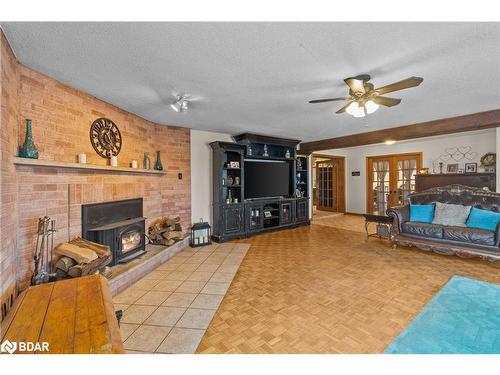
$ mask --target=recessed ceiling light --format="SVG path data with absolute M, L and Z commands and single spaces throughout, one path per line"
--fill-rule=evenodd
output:
M 396 143 L 396 140 L 386 140 L 384 143 L 387 145 L 392 145 Z

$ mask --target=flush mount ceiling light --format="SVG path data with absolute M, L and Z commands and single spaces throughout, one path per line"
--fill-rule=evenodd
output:
M 188 106 L 189 102 L 188 99 L 188 95 L 177 95 L 175 101 L 170 105 L 173 110 L 177 112 L 185 112 L 188 110 Z
M 392 145 L 396 143 L 396 140 L 390 139 L 388 141 L 387 139 L 384 143 L 387 145 Z
M 375 89 L 373 84 L 368 82 L 371 78 L 367 73 L 353 77 L 347 78 L 343 81 L 349 86 L 349 96 L 336 98 L 312 100 L 308 103 L 319 103 L 342 100 L 348 101 L 345 105 L 335 113 L 337 114 L 346 112 L 355 117 L 363 117 L 368 114 L 374 113 L 379 107 L 379 105 L 390 107 L 397 105 L 401 102 L 401 99 L 396 99 L 383 96 L 384 94 L 417 86 L 424 80 L 420 77 L 412 77 L 386 86 Z

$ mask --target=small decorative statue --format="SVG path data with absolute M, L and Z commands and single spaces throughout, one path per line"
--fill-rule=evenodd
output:
M 251 146 L 250 144 L 247 148 L 247 154 L 248 156 L 252 156 L 253 155 L 253 151 Z
M 288 158 L 286 159 L 290 158 L 290 153 L 289 149 L 287 149 L 285 154 L 285 158 Z
M 150 154 L 148 153 L 144 153 L 143 168 L 147 170 L 151 169 L 151 163 Z
M 265 157 L 269 157 L 267 145 L 264 145 L 263 152 L 263 156 Z
M 19 148 L 19 156 L 22 157 L 27 158 L 38 159 L 39 155 L 38 151 L 33 141 L 31 123 L 31 119 L 26 119 L 26 131 L 25 140 L 23 146 Z
M 163 170 L 163 168 L 160 156 L 160 151 L 157 151 L 157 158 L 155 166 L 155 170 L 159 170 L 159 171 Z
M 439 162 L 439 170 L 440 172 L 438 173 L 443 174 L 443 168 L 444 164 L 443 162 Z
M 296 161 L 296 169 L 298 170 L 302 170 L 302 163 L 301 159 L 297 158 Z

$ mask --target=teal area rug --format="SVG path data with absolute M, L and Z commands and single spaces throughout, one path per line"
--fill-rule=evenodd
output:
M 383 353 L 394 354 L 500 354 L 500 285 L 493 284 L 460 276 L 453 276 L 448 282 L 432 299 L 410 324 L 386 349 Z

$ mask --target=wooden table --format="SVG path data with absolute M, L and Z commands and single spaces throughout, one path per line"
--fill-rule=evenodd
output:
M 28 342 L 39 343 L 46 342 L 50 345 L 48 353 L 54 354 L 69 353 L 124 353 L 124 350 L 111 296 L 106 279 L 99 275 L 92 275 L 83 277 L 59 281 L 30 287 L 18 297 L 13 308 L 1 326 L 1 342 L 8 340 L 12 342 Z M 36 354 L 47 353 L 36 349 L 31 351 L 26 351 L 22 353 Z M 20 353 L 19 344 L 16 353 Z

